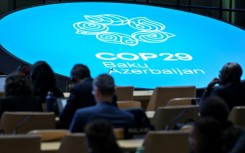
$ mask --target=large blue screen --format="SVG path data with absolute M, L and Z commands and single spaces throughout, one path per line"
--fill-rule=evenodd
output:
M 0 20 L 0 44 L 10 53 L 20 59 L 31 64 L 39 60 L 45 60 L 50 64 L 56 73 L 68 76 L 73 65 L 77 63 L 82 63 L 88 65 L 94 78 L 101 73 L 110 73 L 115 79 L 117 85 L 132 85 L 139 88 L 154 88 L 158 86 L 193 85 L 197 87 L 205 87 L 212 79 L 218 75 L 219 71 L 224 64 L 228 62 L 238 62 L 245 69 L 245 31 L 229 24 L 210 18 L 186 12 L 151 6 L 121 3 L 91 2 L 84 2 L 80 3 L 70 3 L 46 5 L 21 10 L 8 15 L 4 17 Z

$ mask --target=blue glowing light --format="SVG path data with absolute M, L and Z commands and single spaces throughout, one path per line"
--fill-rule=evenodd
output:
M 73 65 L 77 63 L 82 63 L 87 65 L 91 70 L 92 76 L 95 77 L 101 73 L 108 73 L 111 68 L 110 74 L 115 78 L 117 85 L 131 85 L 142 88 L 154 88 L 158 86 L 193 85 L 200 87 L 205 87 L 211 79 L 217 76 L 219 71 L 224 64 L 228 62 L 238 62 L 245 69 L 245 49 L 244 45 L 245 37 L 245 31 L 236 27 L 220 21 L 191 13 L 158 7 L 151 6 L 121 3 L 91 2 L 84 2 L 80 3 L 72 3 L 56 4 L 34 7 L 18 11 L 8 15 L 0 20 L 0 43 L 8 52 L 21 59 L 31 64 L 39 60 L 45 60 L 50 64 L 56 73 L 68 76 Z

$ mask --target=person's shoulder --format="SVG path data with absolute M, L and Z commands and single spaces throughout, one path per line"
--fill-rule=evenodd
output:
M 86 78 L 82 81 L 81 85 L 84 86 L 91 86 L 92 88 L 93 79 L 91 78 Z
M 92 88 L 92 81 L 86 80 L 81 83 L 79 83 L 75 85 L 74 86 L 71 90 L 71 92 L 74 91 L 88 90 L 88 88 Z
M 96 106 L 88 106 L 90 107 L 85 107 L 81 108 L 76 111 L 77 114 L 85 114 L 96 113 L 97 111 L 96 112 L 97 108 Z
M 71 89 L 70 92 L 71 94 L 74 93 L 72 94 L 80 93 L 80 91 L 84 89 L 84 87 L 81 83 L 77 83 L 79 84 L 75 84 Z
M 123 109 L 118 108 L 121 112 L 122 113 L 126 116 L 129 117 L 134 117 L 134 115 L 128 111 Z
M 92 82 L 93 80 L 93 78 L 89 77 L 88 77 L 84 79 L 84 82 Z
M 135 115 L 125 110 L 121 110 L 123 111 L 123 115 L 128 122 L 128 123 L 133 125 L 135 122 Z
M 234 83 L 227 84 L 225 87 L 226 90 L 233 92 L 243 93 L 245 90 L 245 86 L 240 82 L 232 82 Z
M 77 120 L 87 120 L 87 119 L 97 115 L 97 114 L 101 114 L 93 107 L 95 106 L 90 106 L 92 107 L 87 107 L 78 109 L 75 113 L 74 118 Z

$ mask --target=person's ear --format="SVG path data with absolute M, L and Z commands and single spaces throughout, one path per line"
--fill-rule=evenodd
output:
M 94 88 L 93 91 L 94 92 L 94 96 L 99 97 L 100 97 L 100 93 L 98 89 L 99 88 Z

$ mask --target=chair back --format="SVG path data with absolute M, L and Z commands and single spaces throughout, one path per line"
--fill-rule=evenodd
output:
M 5 134 L 15 134 L 26 133 L 32 130 L 41 129 L 55 129 L 55 116 L 53 112 L 4 112 L 1 118 L 1 123 L 2 129 Z
M 84 133 L 72 133 L 74 134 L 70 134 L 63 137 L 65 138 L 62 139 L 60 148 L 58 152 L 59 153 L 86 153 L 88 152 L 88 148 L 85 141 L 86 141 L 86 138 Z
M 245 106 L 235 106 L 237 107 L 233 107 L 229 115 L 228 119 L 233 123 L 236 125 L 243 126 L 241 127 L 245 127 L 245 118 L 244 120 L 245 116 Z
M 0 135 L 0 152 L 3 153 L 41 153 L 41 149 L 40 151 L 41 145 L 41 137 L 37 135 L 11 135 L 5 134 L 7 135 Z
M 117 100 L 120 101 L 132 101 L 133 99 L 133 95 L 134 87 L 132 86 L 117 86 L 115 92 L 116 90 Z
M 177 128 L 176 125 L 178 124 L 182 124 L 186 123 L 190 121 L 196 120 L 198 117 L 198 107 L 200 106 L 194 105 L 187 105 L 185 106 L 171 106 L 159 107 L 156 111 L 151 121 L 152 121 L 152 124 L 155 128 L 155 130 L 172 130 Z
M 186 97 L 184 98 L 176 98 L 170 99 L 168 103 L 167 102 L 167 106 L 171 106 L 182 105 L 195 105 L 199 104 L 199 102 L 200 98 L 192 97 Z
M 124 109 L 133 108 L 142 108 L 141 103 L 140 101 L 117 101 L 118 108 Z
M 41 130 L 33 130 L 28 132 L 28 134 L 34 135 L 32 134 L 39 135 L 41 136 L 41 141 L 59 141 L 65 136 L 71 133 L 69 132 L 71 131 L 64 129 L 45 129 Z
M 171 87 L 159 87 L 155 88 L 155 89 L 152 96 L 151 97 L 147 107 L 147 111 L 154 111 L 160 106 L 166 106 L 169 100 L 175 98 L 191 97 L 195 97 L 196 95 L 196 90 L 195 86 L 175 86 Z
M 188 132 L 178 131 L 149 131 L 144 140 L 144 145 L 143 143 L 144 149 L 145 147 L 144 153 L 189 153 L 189 145 L 188 138 L 189 134 Z

